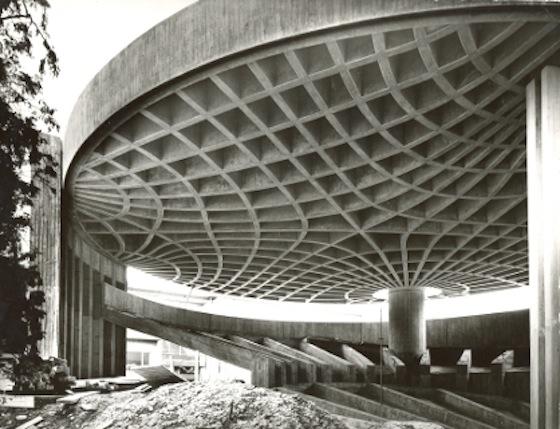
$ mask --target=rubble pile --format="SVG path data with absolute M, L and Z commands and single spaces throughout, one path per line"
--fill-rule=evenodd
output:
M 159 429 L 170 428 L 195 429 L 440 429 L 441 426 L 424 423 L 376 423 L 355 420 L 333 415 L 297 395 L 282 393 L 269 389 L 253 387 L 240 383 L 197 383 L 183 382 L 164 386 L 151 390 L 136 388 L 132 390 L 107 392 L 86 392 L 67 397 L 55 404 L 47 405 L 28 414 L 25 420 L 33 418 L 38 419 L 28 428 L 47 429 L 127 429 L 152 428 Z M 0 428 L 15 427 L 23 422 L 13 413 L 8 421 L 8 415 L 0 419 Z
M 138 428 L 247 429 L 257 428 L 316 429 L 347 429 L 347 426 L 335 417 L 296 395 L 289 395 L 262 388 L 257 388 L 239 383 L 178 383 L 171 385 L 166 385 L 148 392 L 126 391 L 103 394 L 93 394 L 83 398 L 75 405 L 50 404 L 41 410 L 42 421 L 36 425 L 37 428 L 62 429 L 134 429 Z

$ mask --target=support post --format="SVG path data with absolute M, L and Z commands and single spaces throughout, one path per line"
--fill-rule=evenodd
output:
M 389 290 L 389 349 L 397 356 L 408 366 L 417 366 L 421 357 L 426 350 L 426 323 L 424 313 L 424 307 L 425 293 L 423 288 L 397 288 Z
M 462 391 L 467 391 L 469 382 L 469 375 L 472 359 L 472 349 L 465 349 L 456 364 L 456 376 L 455 389 Z
M 558 326 L 559 302 L 560 256 L 560 224 L 558 217 L 560 210 L 560 193 L 557 188 L 560 181 L 560 68 L 547 66 L 527 87 L 527 179 L 528 213 L 529 275 L 529 281 L 532 292 L 532 299 L 530 311 L 531 329 L 531 429 L 559 428 L 560 356 L 560 342 Z

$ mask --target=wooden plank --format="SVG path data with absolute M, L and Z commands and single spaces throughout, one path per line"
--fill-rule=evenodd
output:
M 43 417 L 39 416 L 36 416 L 36 417 L 16 427 L 16 429 L 25 429 L 30 428 L 35 425 L 43 421 Z
M 73 394 L 57 399 L 56 403 L 59 403 L 67 405 L 73 405 L 79 402 L 82 398 L 96 394 L 101 393 L 98 391 L 88 391 L 86 392 L 81 392 Z
M 154 366 L 137 368 L 131 371 L 144 379 L 146 383 L 150 384 L 151 386 L 156 387 L 164 384 L 177 383 L 185 381 L 184 380 L 163 366 L 159 365 L 160 366 Z
M 35 408 L 35 395 L 14 395 L 0 394 L 0 407 L 15 408 Z

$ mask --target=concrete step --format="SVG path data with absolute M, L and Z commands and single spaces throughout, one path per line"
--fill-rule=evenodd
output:
M 353 419 L 358 419 L 370 423 L 384 423 L 386 419 L 370 413 L 362 411 L 358 409 L 325 399 L 288 388 L 277 388 L 276 390 L 283 392 L 283 393 L 296 394 L 307 400 L 314 403 L 319 407 L 333 414 L 341 415 L 342 416 Z
M 529 429 L 529 424 L 518 418 L 474 401 L 455 393 L 442 389 L 436 389 L 434 396 L 437 402 L 446 407 L 469 417 L 489 424 L 497 428 L 504 429 Z
M 412 413 L 454 429 L 494 429 L 491 425 L 460 413 L 430 401 L 430 398 L 422 399 L 385 386 L 382 388 L 378 385 L 371 384 L 363 387 L 360 391 L 360 394 L 376 400 L 380 400 L 382 391 L 384 402 L 390 405 Z
M 530 404 L 526 402 L 516 399 L 493 395 L 488 395 L 466 392 L 454 392 L 469 399 L 495 409 L 512 414 L 524 421 L 529 424 L 530 420 Z
M 380 422 L 370 422 L 337 414 L 330 413 L 335 416 L 340 420 L 346 425 L 348 429 L 377 429 Z
M 340 389 L 331 385 L 320 383 L 315 383 L 304 392 L 322 399 L 359 410 L 388 420 L 411 421 L 427 421 L 427 419 L 419 415 L 388 405 L 379 403 L 379 402 L 363 396 Z

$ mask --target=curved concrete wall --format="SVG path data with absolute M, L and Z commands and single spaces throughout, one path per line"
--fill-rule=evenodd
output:
M 378 343 L 380 335 L 380 323 L 345 323 L 274 321 L 232 317 L 216 315 L 168 306 L 144 299 L 110 286 L 105 286 L 104 305 L 106 310 L 126 313 L 142 319 L 150 319 L 160 323 L 197 331 L 251 337 L 267 337 L 282 339 L 322 338 L 358 344 L 363 343 Z M 427 321 L 427 346 L 431 348 L 466 348 L 516 349 L 529 347 L 529 318 L 528 311 L 513 312 Z M 387 324 L 383 323 L 382 327 L 385 340 L 387 337 Z
M 126 329 L 103 320 L 104 285 L 111 285 L 114 289 L 126 290 L 126 268 L 102 255 L 81 239 L 71 228 L 64 230 L 63 245 L 63 269 L 60 296 L 60 329 L 59 334 L 60 356 L 66 359 L 73 375 L 83 378 L 118 375 L 124 375 L 126 359 Z
M 467 2 L 459 0 L 266 0 L 202 0 L 186 8 L 154 27 L 134 41 L 99 72 L 81 94 L 71 114 L 64 142 L 64 154 L 63 171 L 65 176 L 78 150 L 90 139 L 95 140 L 95 133 L 102 125 L 106 130 L 111 128 L 119 121 L 114 115 L 129 104 L 158 87 L 203 66 L 237 53 L 267 44 L 330 28 L 378 20 L 422 14 L 467 11 L 478 9 L 504 7 L 504 11 L 510 11 L 512 6 L 533 6 L 541 4 L 551 5 L 552 1 L 502 1 L 474 0 Z M 548 12 L 540 9 L 531 11 L 531 15 Z

